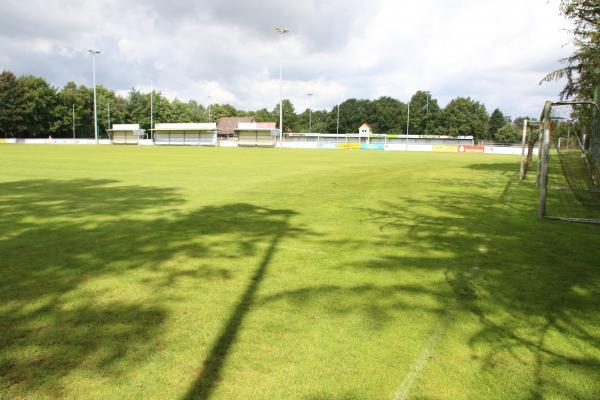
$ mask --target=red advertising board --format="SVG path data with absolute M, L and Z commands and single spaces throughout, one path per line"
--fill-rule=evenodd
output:
M 459 145 L 458 148 L 458 152 L 469 153 L 483 153 L 484 151 L 484 146 L 470 145 Z

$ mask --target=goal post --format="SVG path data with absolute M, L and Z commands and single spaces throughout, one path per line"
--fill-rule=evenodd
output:
M 523 123 L 522 140 L 522 146 L 519 177 L 522 181 L 526 179 L 533 160 L 535 144 L 540 142 L 539 132 L 540 128 L 540 123 L 529 119 L 524 119 Z M 539 172 L 536 176 L 536 180 L 539 178 Z M 540 154 L 538 149 L 538 158 Z

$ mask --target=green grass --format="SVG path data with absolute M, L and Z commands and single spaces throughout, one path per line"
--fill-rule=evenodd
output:
M 518 157 L 493 155 L 260 149 L 3 145 L 0 152 L 0 399 L 392 399 L 403 390 L 413 399 L 594 399 L 600 392 L 600 232 L 599 227 L 537 220 L 537 192 L 532 181 L 518 182 Z

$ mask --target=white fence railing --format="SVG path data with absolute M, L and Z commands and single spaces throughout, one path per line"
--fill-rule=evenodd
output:
M 468 153 L 479 153 L 509 155 L 521 155 L 521 146 L 511 145 L 438 144 L 420 143 L 413 141 L 406 142 L 390 140 L 382 143 L 374 140 L 370 142 L 353 140 L 343 141 L 339 139 L 335 141 L 314 137 L 305 137 L 300 140 L 286 140 L 282 143 L 276 142 L 274 147 L 302 149 L 328 149 L 400 151 L 423 152 Z M 26 144 L 97 144 L 94 139 L 13 139 L 0 139 L 0 143 L 15 144 L 21 143 Z M 219 140 L 216 145 L 220 147 L 238 147 L 238 142 L 234 139 Z M 139 140 L 139 145 L 156 145 L 150 138 L 146 140 Z M 99 139 L 98 144 L 111 144 L 110 139 Z M 538 152 L 536 147 L 534 153 Z

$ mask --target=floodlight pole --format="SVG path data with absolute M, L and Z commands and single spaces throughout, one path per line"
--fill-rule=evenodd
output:
M 289 31 L 289 29 L 284 27 L 275 27 L 275 31 L 279 33 L 280 37 L 280 63 L 279 67 L 280 71 L 279 94 L 280 99 L 279 104 L 280 124 L 280 146 L 283 146 L 283 121 L 282 98 L 282 79 L 283 81 L 282 66 L 283 60 L 282 53 L 282 49 L 283 35 Z
M 312 133 L 312 97 L 313 93 L 307 93 L 307 95 L 309 98 L 309 133 Z
M 110 129 L 110 121 L 111 123 L 110 116 L 110 101 L 108 101 L 107 106 L 108 122 L 108 129 Z
M 73 138 L 75 141 L 75 104 L 73 104 L 72 107 L 72 128 Z
M 100 51 L 90 49 L 89 52 L 92 56 L 93 74 L 93 85 L 94 107 L 94 123 L 95 133 L 94 131 L 96 144 L 100 143 L 99 142 L 98 137 L 97 114 L 97 105 L 96 84 L 95 61 L 95 56 L 101 53 Z

